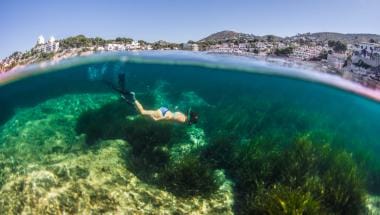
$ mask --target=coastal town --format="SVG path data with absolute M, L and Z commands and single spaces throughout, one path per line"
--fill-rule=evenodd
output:
M 97 53 L 117 51 L 160 50 L 176 50 L 203 51 L 211 54 L 238 55 L 260 59 L 287 66 L 306 68 L 317 71 L 335 74 L 347 79 L 360 83 L 365 86 L 376 89 L 380 89 L 380 45 L 379 40 L 380 36 L 376 35 L 363 37 L 356 36 L 336 37 L 336 35 L 344 35 L 335 33 L 298 34 L 297 36 L 283 38 L 270 35 L 260 37 L 248 34 L 238 33 L 231 31 L 223 31 L 211 35 L 199 41 L 189 41 L 186 43 L 171 43 L 162 40 L 152 43 L 141 40 L 136 41 L 130 38 L 118 38 L 111 40 L 106 40 L 98 37 L 94 38 L 88 38 L 82 35 L 56 40 L 53 36 L 46 40 L 42 35 L 38 37 L 35 46 L 29 50 L 24 52 L 16 52 L 5 58 L 0 61 L 0 74 L 25 65 L 42 62 L 48 60 L 57 60 Z

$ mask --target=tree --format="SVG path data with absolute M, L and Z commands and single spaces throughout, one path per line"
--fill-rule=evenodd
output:
M 146 41 L 142 40 L 138 40 L 138 43 L 141 45 L 146 45 L 148 43 Z
M 47 53 L 44 52 L 40 54 L 38 61 L 42 61 L 49 60 L 54 57 L 54 53 L 53 52 Z
M 63 48 L 74 48 L 87 47 L 92 45 L 93 43 L 91 38 L 87 38 L 83 35 L 76 35 L 78 36 L 70 37 L 69 37 L 60 41 L 60 46 Z
M 96 37 L 92 40 L 93 44 L 93 45 L 100 46 L 104 46 L 106 43 L 107 42 L 103 39 L 99 37 Z
M 376 43 L 376 41 L 372 38 L 368 41 L 371 43 Z
M 17 61 L 17 60 L 22 59 L 23 55 L 21 52 L 17 51 L 15 52 L 14 52 L 7 58 L 12 59 L 13 59 Z
M 322 59 L 323 59 L 327 60 L 328 54 L 329 53 L 325 50 L 323 51 L 319 54 L 319 58 Z
M 306 41 L 305 40 L 301 38 L 302 39 L 298 39 L 300 40 L 298 41 L 301 46 L 306 45 Z
M 277 49 L 275 51 L 275 55 L 280 56 L 285 56 L 287 57 L 293 53 L 293 48 L 291 47 L 285 47 L 287 48 Z
M 268 35 L 267 38 L 268 43 L 269 42 L 273 42 L 274 40 L 274 36 L 272 35 Z
M 335 42 L 336 41 L 329 40 L 328 42 L 328 46 L 332 48 L 333 46 L 334 48 Z
M 129 44 L 133 42 L 133 39 L 131 38 L 117 37 L 115 41 L 120 43 L 124 43 Z
M 152 48 L 155 50 L 161 49 L 161 48 L 160 44 L 156 42 L 156 43 L 153 44 Z
M 345 52 L 347 49 L 347 45 L 340 41 L 335 41 L 329 40 L 328 42 L 328 46 L 332 48 L 333 48 L 334 51 L 340 53 Z

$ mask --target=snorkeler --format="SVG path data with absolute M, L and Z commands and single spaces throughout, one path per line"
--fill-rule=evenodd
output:
M 198 120 L 198 114 L 190 110 L 189 110 L 187 115 L 186 115 L 181 112 L 171 112 L 168 108 L 164 107 L 160 107 L 159 109 L 155 110 L 145 110 L 141 104 L 135 97 L 135 93 L 131 91 L 131 95 L 135 105 L 140 114 L 145 115 L 143 116 L 148 116 L 154 120 L 156 121 L 163 120 L 171 121 L 179 123 L 186 123 L 190 125 L 192 124 L 196 124 Z
M 118 76 L 118 83 L 119 87 L 117 88 L 111 87 L 115 90 L 120 93 L 122 99 L 123 99 L 127 102 L 134 105 L 140 114 L 145 115 L 143 116 L 148 116 L 154 120 L 156 121 L 163 120 L 171 121 L 181 123 L 186 123 L 190 125 L 193 124 L 197 123 L 198 119 L 198 114 L 193 111 L 189 110 L 186 116 L 183 112 L 171 112 L 168 108 L 164 107 L 162 107 L 156 110 L 145 110 L 142 105 L 135 97 L 135 93 L 130 91 L 126 90 L 125 85 L 125 73 L 120 73 Z

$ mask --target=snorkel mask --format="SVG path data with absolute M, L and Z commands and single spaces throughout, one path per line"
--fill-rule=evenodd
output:
M 198 115 L 196 113 L 192 112 L 191 108 L 191 106 L 187 112 L 187 124 L 190 125 L 197 123 L 198 119 Z

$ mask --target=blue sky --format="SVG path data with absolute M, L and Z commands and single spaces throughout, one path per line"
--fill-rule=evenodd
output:
M 271 34 L 282 36 L 290 36 L 298 33 L 328 31 L 347 33 L 373 33 L 380 34 L 380 0 L 187 0 L 105 0 L 101 1 L 89 0 L 0 0 L 0 59 L 16 51 L 24 51 L 30 49 L 35 43 L 38 35 L 42 34 L 46 38 L 52 35 L 59 39 L 74 35 L 81 34 L 88 36 L 99 36 L 105 38 L 114 38 L 120 36 L 151 41 L 156 41 L 161 39 L 176 42 L 185 42 L 189 40 L 198 40 L 212 33 L 223 30 L 232 30 L 260 35 Z

